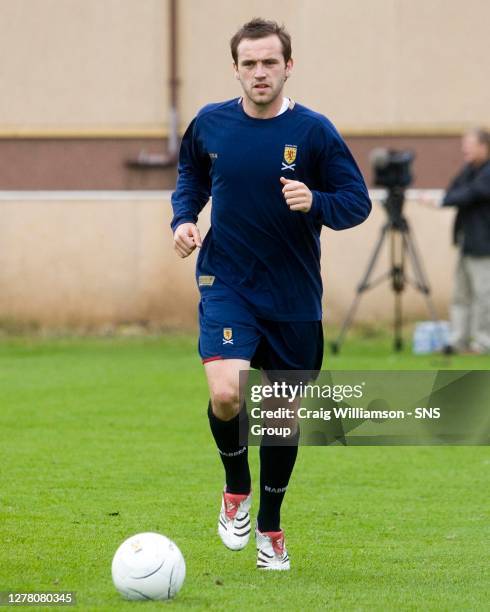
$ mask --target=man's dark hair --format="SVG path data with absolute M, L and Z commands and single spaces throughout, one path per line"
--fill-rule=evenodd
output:
M 239 43 L 244 39 L 257 39 L 264 38 L 271 35 L 277 35 L 281 41 L 282 47 L 282 51 L 284 58 L 286 64 L 291 57 L 291 38 L 284 26 L 279 26 L 278 22 L 258 18 L 254 18 L 241 27 L 230 40 L 231 54 L 236 65 L 238 62 L 238 55 L 237 51 Z

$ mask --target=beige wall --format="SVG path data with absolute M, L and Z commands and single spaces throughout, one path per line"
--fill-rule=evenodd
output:
M 237 27 L 252 16 L 261 15 L 285 23 L 292 34 L 296 68 L 287 88 L 294 98 L 328 115 L 345 131 L 427 129 L 458 129 L 465 123 L 490 123 L 490 82 L 488 78 L 488 24 L 490 20 L 490 3 L 486 0 L 281 0 L 238 2 L 224 0 L 208 0 L 204 3 L 184 0 L 182 4 L 182 34 L 183 116 L 188 120 L 200 105 L 239 94 L 239 85 L 231 79 L 228 40 Z
M 232 78 L 228 40 L 237 27 L 256 14 L 285 22 L 292 34 L 296 70 L 288 86 L 292 97 L 329 115 L 345 131 L 443 131 L 474 123 L 490 124 L 490 81 L 488 77 L 488 24 L 490 20 L 490 2 L 483 0 L 252 0 L 243 3 L 228 0 L 178 0 L 180 17 L 179 36 L 182 126 L 186 124 L 202 104 L 239 95 L 238 83 Z M 167 0 L 0 0 L 0 51 L 1 61 L 0 134 L 80 131 L 80 135 L 155 131 L 163 133 L 168 129 L 167 80 Z
M 166 118 L 167 53 L 166 16 L 166 1 L 156 0 L 0 0 L 0 50 L 1 64 L 0 129 L 7 132 L 82 130 L 112 130 L 161 128 Z
M 12 193 L 0 192 L 0 321 L 35 322 L 49 326 L 97 326 L 114 323 L 147 321 L 171 327 L 195 326 L 198 294 L 194 282 L 194 257 L 182 261 L 174 255 L 170 229 L 171 209 L 168 192 L 147 193 L 135 192 Z M 381 207 L 376 205 L 369 221 L 357 228 L 343 232 L 323 231 L 323 270 L 326 289 L 326 322 L 340 321 L 350 303 L 384 218 Z M 440 316 L 445 317 L 450 291 L 454 254 L 449 241 L 452 212 L 407 202 L 407 214 L 416 229 L 416 237 L 426 265 Z M 371 321 L 390 320 L 392 312 L 392 296 L 386 284 L 365 296 L 357 320 Z M 403 300 L 408 316 L 428 318 L 421 297 L 409 290 Z M 203 213 L 200 224 L 202 231 L 208 227 L 209 205 Z M 386 249 L 377 271 L 386 270 L 387 256 Z

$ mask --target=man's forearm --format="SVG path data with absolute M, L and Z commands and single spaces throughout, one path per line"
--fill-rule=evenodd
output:
M 474 194 L 471 186 L 465 185 L 466 186 L 455 187 L 448 191 L 445 196 L 442 205 L 447 206 L 463 207 L 474 203 Z

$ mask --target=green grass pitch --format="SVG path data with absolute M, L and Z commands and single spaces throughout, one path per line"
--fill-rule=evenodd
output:
M 0 421 L 1 449 L 0 530 L 0 591 L 72 590 L 77 592 L 78 610 L 158 610 L 167 604 L 173 609 L 216 610 L 488 610 L 490 452 L 484 447 L 329 447 L 302 447 L 282 514 L 292 565 L 290 573 L 261 573 L 255 569 L 254 542 L 237 554 L 224 549 L 216 534 L 216 522 L 223 477 L 220 462 L 209 434 L 206 413 L 207 391 L 193 336 L 96 339 L 3 339 L 0 345 Z M 129 535 L 148 530 L 163 532 L 177 542 L 187 562 L 187 577 L 180 595 L 172 603 L 124 602 L 114 590 L 110 574 L 110 562 L 118 545 Z M 325 357 L 324 367 L 335 369 L 489 369 L 490 358 L 476 357 L 435 358 L 393 354 L 387 337 L 348 340 L 341 355 Z M 252 475 L 257 478 L 257 448 L 250 448 Z

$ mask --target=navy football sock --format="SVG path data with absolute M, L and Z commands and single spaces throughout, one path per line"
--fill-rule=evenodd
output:
M 260 505 L 257 520 L 258 529 L 262 532 L 280 530 L 280 509 L 295 463 L 298 451 L 299 430 L 289 441 L 289 446 L 277 446 L 277 439 L 268 439 L 267 435 L 263 437 L 260 449 Z
M 248 494 L 251 489 L 251 480 L 248 462 L 248 446 L 239 443 L 239 434 L 240 428 L 248 434 L 248 415 L 245 404 L 235 417 L 228 421 L 224 421 L 216 417 L 212 411 L 211 403 L 208 404 L 208 416 L 211 430 L 217 446 L 225 470 L 226 478 L 226 488 L 228 493 L 243 494 Z

